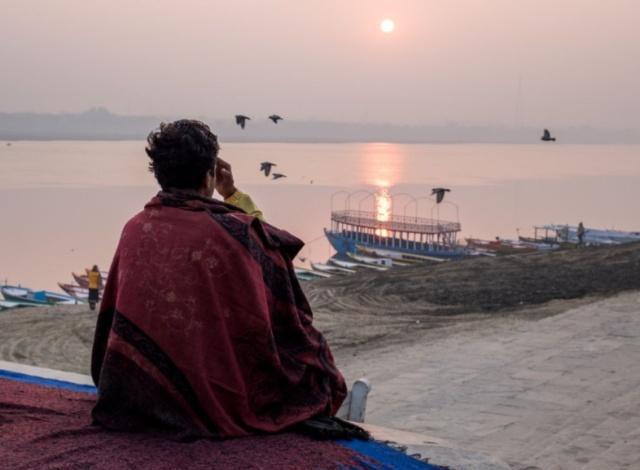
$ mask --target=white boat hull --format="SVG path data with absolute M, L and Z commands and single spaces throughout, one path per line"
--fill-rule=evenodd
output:
M 314 271 L 324 272 L 328 273 L 345 274 L 353 274 L 356 272 L 355 270 L 346 268 L 319 263 L 310 263 Z

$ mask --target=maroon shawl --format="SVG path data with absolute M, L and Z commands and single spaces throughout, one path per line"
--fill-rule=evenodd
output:
M 299 239 L 226 204 L 190 194 L 161 192 L 125 225 L 110 271 L 97 323 L 92 361 L 92 375 L 100 394 L 92 415 L 95 421 L 110 429 L 160 431 L 177 438 L 204 436 L 227 437 L 279 431 L 318 414 L 334 414 L 347 394 L 345 384 L 324 338 L 312 325 L 312 312 L 295 276 L 292 259 L 304 245 Z

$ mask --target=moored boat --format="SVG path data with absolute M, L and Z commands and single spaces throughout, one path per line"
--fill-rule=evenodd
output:
M 381 266 L 371 265 L 363 263 L 359 263 L 354 261 L 348 261 L 340 259 L 333 257 L 328 260 L 327 263 L 340 267 L 351 269 L 357 269 L 362 268 L 372 270 L 384 271 L 388 268 Z
M 416 254 L 405 252 L 399 252 L 385 249 L 375 248 L 368 248 L 357 245 L 356 247 L 359 252 L 366 254 L 369 252 L 376 256 L 392 258 L 392 260 L 399 260 L 402 262 L 413 264 L 413 263 L 428 262 L 433 262 L 438 263 L 447 261 L 447 258 L 442 258 L 431 256 Z
M 14 308 L 19 307 L 27 306 L 26 304 L 19 302 L 12 301 L 0 300 L 0 310 L 5 310 Z
M 88 288 L 89 284 L 88 275 L 85 274 L 83 275 L 72 272 L 72 275 L 75 281 L 78 285 L 79 286 L 84 288 Z
M 523 243 L 510 240 L 503 240 L 498 238 L 495 240 L 485 240 L 470 238 L 466 238 L 467 246 L 470 250 L 482 250 L 499 254 L 512 254 L 533 252 L 537 250 L 535 247 L 527 245 Z
M 528 246 L 538 251 L 551 251 L 556 250 L 562 248 L 574 248 L 576 244 L 556 243 L 530 241 L 520 238 L 520 243 L 523 245 Z
M 311 280 L 323 278 L 330 278 L 332 274 L 310 270 L 305 268 L 295 267 L 295 273 L 297 278 L 301 280 Z
M 407 266 L 418 263 L 416 260 L 405 259 L 400 252 L 394 252 L 390 250 L 385 250 L 374 248 L 368 248 L 360 246 L 356 246 L 357 253 L 368 257 L 377 258 L 386 258 L 392 260 L 392 266 Z
M 76 302 L 74 298 L 68 295 L 44 290 L 35 291 L 29 288 L 18 286 L 5 285 L 0 287 L 0 291 L 7 302 L 15 302 L 22 305 L 35 306 L 46 306 L 64 303 L 74 303 Z
M 359 250 L 383 250 L 395 253 L 402 253 L 448 259 L 460 258 L 466 255 L 465 249 L 457 244 L 457 236 L 461 229 L 460 223 L 433 218 L 418 217 L 416 199 L 416 216 L 399 215 L 393 212 L 393 196 L 383 190 L 377 194 L 372 193 L 358 202 L 358 210 L 353 210 L 350 205 L 351 197 L 360 191 L 349 194 L 346 198 L 344 210 L 333 210 L 333 202 L 331 214 L 331 227 L 324 230 L 326 238 L 340 256 L 345 256 L 349 253 L 355 253 Z M 360 209 L 363 201 L 375 196 L 376 211 L 364 211 Z
M 393 260 L 389 258 L 385 258 L 373 257 L 361 255 L 354 253 L 349 252 L 345 254 L 350 258 L 351 258 L 361 263 L 382 267 L 389 270 L 393 265 Z
M 582 243 L 589 245 L 610 245 L 637 242 L 640 241 L 640 232 L 636 231 L 625 231 L 617 230 L 597 229 L 585 227 Z M 575 244 L 579 244 L 578 231 L 578 226 L 548 224 L 541 228 L 553 233 L 559 242 L 565 242 Z
M 318 263 L 311 262 L 311 265 L 314 271 L 325 272 L 336 274 L 353 274 L 357 272 L 353 269 L 336 266 L 333 266 L 328 264 Z
M 76 285 L 64 283 L 58 283 L 59 287 L 68 294 L 75 299 L 83 301 L 87 301 L 89 296 L 89 289 Z M 100 292 L 100 299 L 102 296 L 102 289 L 98 292 Z

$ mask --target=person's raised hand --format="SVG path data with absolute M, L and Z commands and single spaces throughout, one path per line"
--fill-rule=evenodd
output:
M 215 184 L 215 188 L 222 197 L 226 199 L 235 193 L 238 189 L 235 186 L 231 166 L 229 163 L 218 157 L 217 159 L 215 172 L 216 176 Z

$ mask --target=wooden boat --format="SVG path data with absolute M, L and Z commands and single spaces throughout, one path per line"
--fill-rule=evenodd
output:
M 495 239 L 497 240 L 485 240 L 470 238 L 464 240 L 466 240 L 468 248 L 472 250 L 483 250 L 496 253 L 497 254 L 510 254 L 535 252 L 537 248 L 509 240 Z
M 518 238 L 520 242 L 526 243 L 541 244 L 557 244 L 558 241 L 557 238 L 541 238 L 529 237 L 519 236 Z
M 468 251 L 469 256 L 481 256 L 494 257 L 498 255 L 494 252 L 481 249 L 473 249 Z
M 305 274 L 306 273 L 296 273 L 296 276 L 299 281 L 310 281 L 317 278 L 313 276 Z
M 297 278 L 301 280 L 312 280 L 322 278 L 330 278 L 332 274 L 322 272 L 318 272 L 304 268 L 294 267 L 295 273 Z
M 72 272 L 72 275 L 77 284 L 81 287 L 88 288 L 89 285 L 89 281 L 87 273 L 83 275 Z
M 585 227 L 584 230 L 583 243 L 590 245 L 611 245 L 628 243 L 640 241 L 640 232 L 602 229 L 597 229 Z M 567 242 L 575 244 L 579 243 L 578 234 L 578 226 L 556 225 L 550 224 L 542 227 L 541 229 L 552 232 L 559 241 Z
M 16 302 L 23 305 L 34 306 L 45 306 L 63 303 L 75 303 L 76 301 L 73 297 L 63 294 L 44 290 L 36 291 L 20 286 L 15 286 L 5 285 L 0 287 L 0 291 L 6 301 L 12 302 Z
M 352 269 L 320 263 L 316 263 L 312 262 L 311 265 L 314 271 L 325 272 L 336 274 L 353 274 L 357 272 Z
M 370 250 L 374 254 L 380 257 L 387 257 L 392 258 L 395 262 L 396 258 L 402 262 L 409 263 L 431 262 L 440 263 L 450 260 L 447 258 L 442 258 L 414 253 L 400 252 L 389 250 L 376 248 Z M 365 253 L 368 249 L 364 247 L 357 246 L 357 249 L 361 252 Z
M 387 269 L 391 268 L 393 265 L 393 261 L 389 258 L 368 257 L 368 256 L 359 255 L 355 253 L 347 252 L 346 255 L 351 258 L 361 263 L 377 266 L 383 267 Z
M 447 261 L 447 258 L 440 258 L 432 256 L 422 255 L 377 248 L 372 248 L 356 245 L 357 251 L 367 256 L 383 258 L 391 258 L 394 266 L 406 266 L 414 264 L 432 262 L 438 263 Z
M 387 268 L 380 266 L 371 265 L 352 261 L 347 261 L 335 258 L 330 258 L 327 262 L 333 265 L 349 269 L 357 269 L 361 268 L 380 271 L 385 271 Z
M 88 300 L 89 293 L 89 289 L 77 285 L 62 283 L 58 283 L 59 287 L 64 291 L 75 299 L 84 301 Z M 102 288 L 99 292 L 100 297 L 102 297 Z
M 0 311 L 18 307 L 23 307 L 29 305 L 20 302 L 1 300 L 0 301 Z
M 565 249 L 570 248 L 575 248 L 577 245 L 570 243 L 554 243 L 538 241 L 531 241 L 525 237 L 519 237 L 521 244 L 533 248 L 537 251 L 553 251 L 561 248 Z
M 460 223 L 436 219 L 405 216 L 391 213 L 383 218 L 376 212 L 346 209 L 342 210 L 335 210 L 331 210 L 331 228 L 324 230 L 326 238 L 340 256 L 357 252 L 357 246 L 367 249 L 382 250 L 440 258 L 460 258 L 466 255 L 466 251 L 457 244 L 457 235 L 461 230 Z

